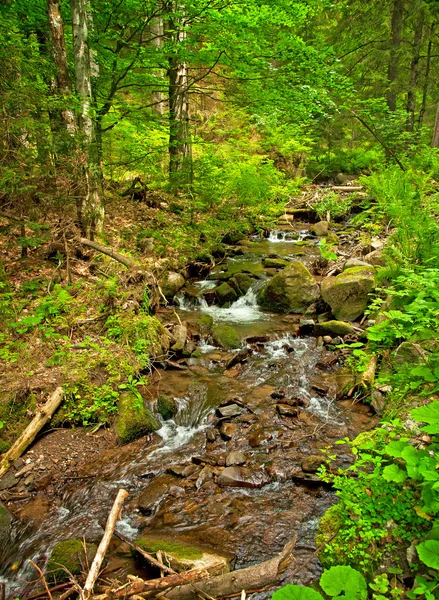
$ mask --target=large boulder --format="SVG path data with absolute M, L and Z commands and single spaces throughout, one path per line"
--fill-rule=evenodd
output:
M 271 279 L 261 290 L 258 295 L 258 301 L 261 306 L 274 312 L 291 313 L 300 313 L 304 311 L 319 298 L 320 294 L 318 284 L 307 268 L 300 261 L 295 261 Z
M 226 325 L 218 325 L 212 328 L 212 336 L 215 343 L 219 346 L 225 349 L 238 349 L 241 345 L 241 341 L 237 332 L 233 327 Z
M 185 284 L 185 280 L 183 276 L 179 273 L 170 271 L 165 274 L 160 280 L 159 284 L 162 292 L 164 296 L 168 299 L 172 299 Z
M 255 279 L 246 273 L 238 273 L 232 277 L 229 281 L 229 285 L 233 287 L 240 296 L 244 296 L 253 284 Z
M 314 335 L 319 336 L 323 336 L 327 335 L 332 336 L 339 336 L 343 337 L 346 335 L 351 335 L 356 333 L 356 331 L 351 324 L 341 321 L 333 320 L 329 320 L 331 321 L 321 322 L 315 325 L 313 331 Z
M 121 443 L 127 443 L 132 441 L 159 429 L 161 425 L 153 415 L 150 410 L 146 408 L 142 399 L 132 392 L 127 391 L 121 394 L 118 404 L 118 413 L 115 422 L 115 431 Z
M 358 266 L 346 270 L 342 273 L 335 277 L 329 277 L 322 282 L 321 289 L 323 299 L 331 308 L 332 312 L 337 319 L 343 321 L 353 321 L 362 315 L 367 306 L 370 292 L 373 290 L 375 269 L 371 266 L 367 267 L 362 267 Z
M 224 282 L 214 290 L 217 296 L 218 300 L 218 304 L 221 306 L 225 305 L 225 304 L 234 302 L 238 297 L 238 295 L 228 282 Z

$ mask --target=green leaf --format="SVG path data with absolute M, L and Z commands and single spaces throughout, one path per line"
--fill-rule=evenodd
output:
M 329 569 L 325 570 L 320 579 L 320 584 L 324 592 L 330 596 L 338 596 L 344 592 L 345 597 L 349 597 L 350 600 L 354 599 L 365 599 L 367 596 L 367 585 L 363 575 L 351 567 L 347 566 L 336 566 Z
M 391 482 L 402 483 L 407 477 L 407 473 L 396 465 L 392 464 L 387 466 L 383 470 L 383 477 L 386 481 Z
M 400 441 L 393 441 L 386 445 L 385 450 L 386 453 L 391 456 L 397 458 L 401 457 L 401 452 L 406 448 L 407 444 L 406 442 Z
M 424 422 L 430 424 L 439 424 L 439 402 L 436 401 L 429 404 L 412 410 L 411 414 L 414 419 L 419 422 Z
M 321 594 L 315 590 L 309 587 L 289 584 L 276 591 L 272 596 L 272 600 L 324 600 Z
M 420 560 L 426 565 L 431 568 L 439 569 L 439 541 L 435 540 L 428 540 L 421 543 L 416 547 Z
M 415 376 L 423 378 L 425 381 L 432 382 L 436 381 L 436 377 L 433 373 L 429 367 L 423 366 L 418 366 L 411 370 L 411 374 Z

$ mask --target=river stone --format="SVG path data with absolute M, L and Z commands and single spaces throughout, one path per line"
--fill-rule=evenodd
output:
M 139 510 L 144 514 L 150 515 L 168 493 L 170 486 L 174 485 L 178 485 L 179 480 L 178 477 L 168 474 L 162 474 L 152 479 L 151 483 L 149 485 L 140 495 L 137 502 Z
M 239 466 L 245 464 L 246 460 L 246 457 L 242 452 L 235 450 L 229 453 L 226 458 L 226 465 L 227 467 L 232 466 Z
M 357 258 L 349 258 L 345 263 L 343 269 L 344 271 L 350 268 L 355 267 L 367 267 L 371 265 L 369 263 L 364 261 Z
M 118 413 L 114 422 L 115 431 L 121 443 L 128 443 L 159 429 L 161 425 L 153 415 L 150 410 L 145 407 L 143 400 L 132 393 L 128 391 L 121 394 L 118 403 Z
M 238 426 L 236 424 L 232 423 L 224 422 L 226 423 L 222 423 L 220 429 L 220 433 L 223 438 L 223 439 L 228 440 L 232 439 L 236 434 L 238 430 Z
M 357 333 L 350 323 L 342 322 L 344 321 L 330 320 L 332 321 L 322 322 L 315 325 L 313 332 L 315 336 L 342 336 L 349 335 Z
M 222 306 L 227 303 L 231 303 L 235 301 L 238 297 L 236 291 L 226 282 L 224 282 L 214 290 L 217 296 L 219 305 Z
M 1 478 L 0 479 L 0 491 L 12 488 L 13 487 L 17 484 L 19 483 L 19 479 L 16 478 L 14 473 L 10 470 Z
M 5 548 L 6 550 L 6 546 L 9 541 L 10 535 L 10 527 L 13 521 L 12 515 L 6 507 L 1 501 L 0 503 L 0 549 Z
M 253 448 L 258 447 L 262 442 L 266 441 L 269 437 L 265 431 L 264 427 L 259 423 L 255 423 L 250 429 L 248 436 L 248 441 L 249 445 Z
M 297 407 L 286 404 L 280 403 L 276 405 L 276 407 L 277 411 L 280 416 L 297 417 L 298 417 L 300 413 L 300 409 Z
M 70 574 L 75 575 L 80 575 L 83 571 L 83 565 L 92 563 L 98 547 L 94 544 L 87 544 L 87 557 L 85 554 L 83 540 L 77 539 L 71 539 L 59 542 L 54 546 L 46 569 L 49 580 L 58 582 L 70 580 Z
M 354 267 L 346 270 L 342 273 L 335 277 L 329 277 L 324 280 L 321 285 L 322 296 L 324 301 L 329 305 L 336 319 L 343 321 L 353 321 L 362 315 L 367 306 L 370 292 L 374 289 L 374 277 L 375 269 L 371 266 L 366 267 Z
M 282 269 L 287 266 L 290 262 L 284 259 L 268 257 L 263 259 L 263 263 L 266 268 L 271 268 Z
M 261 306 L 274 312 L 293 313 L 299 313 L 303 312 L 320 297 L 319 287 L 314 278 L 306 267 L 300 261 L 295 261 L 279 273 L 274 276 L 260 291 L 258 295 L 258 301 Z
M 320 455 L 312 455 L 306 457 L 302 459 L 301 464 L 302 471 L 306 473 L 316 473 L 321 466 L 321 465 L 325 463 L 325 458 Z
M 229 280 L 229 284 L 233 287 L 240 296 L 244 296 L 248 291 L 253 284 L 254 280 L 251 276 L 245 273 L 237 273 Z
M 426 354 L 423 348 L 418 344 L 412 343 L 407 341 L 403 341 L 398 347 L 395 352 L 394 361 L 396 365 L 401 366 L 406 364 L 411 365 L 416 365 L 425 362 L 425 358 Z
M 242 466 L 231 466 L 225 468 L 218 477 L 218 484 L 222 486 L 249 488 L 260 488 L 270 483 L 270 479 L 264 471 L 260 470 L 256 471 Z
M 320 237 L 326 236 L 328 233 L 329 224 L 328 221 L 319 221 L 312 226 L 311 231 L 311 232 Z
M 172 299 L 185 284 L 185 280 L 183 276 L 179 273 L 170 271 L 161 278 L 159 282 L 160 287 L 163 294 L 167 299 Z
M 221 417 L 227 417 L 232 418 L 239 415 L 243 412 L 241 408 L 236 404 L 230 404 L 226 406 L 220 406 L 217 410 L 217 414 Z
M 238 349 L 241 344 L 239 336 L 237 332 L 233 327 L 226 325 L 218 325 L 212 328 L 212 336 L 215 343 L 219 346 L 225 349 Z
M 178 409 L 175 399 L 167 396 L 159 396 L 157 403 L 157 410 L 164 420 L 169 420 L 177 413 Z
M 384 257 L 383 254 L 382 249 L 378 249 L 369 253 L 364 256 L 364 260 L 369 264 L 375 266 L 385 266 L 386 262 Z

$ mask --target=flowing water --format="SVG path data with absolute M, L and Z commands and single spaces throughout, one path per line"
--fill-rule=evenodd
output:
M 207 334 L 199 342 L 200 357 L 187 359 L 185 370 L 158 370 L 150 379 L 150 389 L 156 397 L 161 394 L 176 398 L 178 413 L 154 435 L 102 455 L 98 462 L 92 460 L 84 479 L 67 481 L 51 495 L 50 511 L 37 528 L 18 520 L 13 526 L 10 540 L 0 546 L 0 569 L 11 596 L 34 576 L 26 558 L 43 564 L 56 542 L 68 538 L 100 539 L 106 518 L 119 488 L 128 489 L 130 496 L 117 529 L 133 540 L 145 532 L 180 538 L 234 555 L 237 569 L 274 556 L 295 533 L 298 537 L 294 562 L 285 575 L 285 581 L 308 583 L 319 573 L 319 564 L 314 554 L 314 538 L 319 517 L 335 500 L 333 492 L 319 483 L 315 474 L 303 468 L 303 461 L 340 438 L 357 433 L 370 425 L 370 417 L 365 408 L 334 401 L 340 382 L 335 355 L 318 346 L 315 339 L 297 337 L 299 316 L 273 315 L 261 310 L 256 301 L 257 291 L 267 278 L 260 259 L 271 254 L 308 263 L 318 255 L 317 242 L 301 245 L 309 237 L 307 231 L 280 230 L 271 232 L 267 239 L 252 239 L 244 255 L 229 259 L 225 267 L 218 267 L 217 274 L 229 269 L 247 269 L 258 277 L 245 295 L 226 308 L 208 304 L 204 298 L 178 297 L 180 319 L 195 323 L 203 313 L 211 316 L 215 323 L 232 324 L 243 338 L 253 337 L 242 347 L 248 349 L 247 358 L 230 368 L 226 368 L 234 354 L 215 347 Z M 238 450 L 246 456 L 246 466 L 254 477 L 264 480 L 262 487 L 221 487 L 216 480 L 231 450 Z M 215 410 L 235 398 L 242 410 L 231 421 L 237 426 L 230 440 L 220 433 Z M 296 417 L 280 416 L 276 406 L 279 396 L 296 399 L 302 408 Z M 215 271 L 208 280 L 195 284 L 200 293 L 216 286 Z M 13 563 L 19 565 L 15 576 L 11 576 Z M 145 494 L 152 496 L 145 510 Z M 340 456 L 340 462 L 349 461 L 349 456 Z M 164 491 L 156 494 L 160 482 Z

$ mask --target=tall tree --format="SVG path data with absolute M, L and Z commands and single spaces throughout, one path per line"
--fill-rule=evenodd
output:
M 85 178 L 85 186 L 78 203 L 79 221 L 86 236 L 92 238 L 103 231 L 104 217 L 103 190 L 103 181 L 95 118 L 95 110 L 91 79 L 92 75 L 88 31 L 88 5 L 87 0 L 70 0 L 71 11 L 75 68 L 76 91 L 80 101 L 79 124 L 83 153 L 84 174 Z
M 391 23 L 391 30 L 390 51 L 387 76 L 388 76 L 387 104 L 390 111 L 395 111 L 397 106 L 397 84 L 399 65 L 399 55 L 401 43 L 401 38 L 403 26 L 404 8 L 404 0 L 393 0 Z

